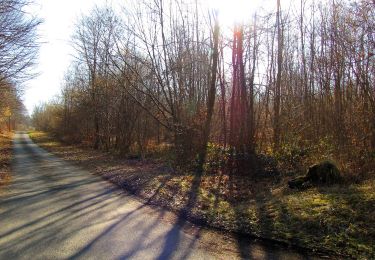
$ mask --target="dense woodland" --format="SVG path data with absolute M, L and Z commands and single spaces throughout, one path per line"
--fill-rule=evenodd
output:
M 175 161 L 186 166 L 195 162 L 201 167 L 211 151 L 247 162 L 256 162 L 260 155 L 272 156 L 298 167 L 299 160 L 308 163 L 323 159 L 330 159 L 338 162 L 343 169 L 357 174 L 366 173 L 375 159 L 375 4 L 374 0 L 344 1 L 295 0 L 287 4 L 275 1 L 273 9 L 250 11 L 247 18 L 228 29 L 220 23 L 220 13 L 206 7 L 201 0 L 153 0 L 149 1 L 135 1 L 126 5 L 122 9 L 109 6 L 96 7 L 77 21 L 72 41 L 75 51 L 75 59 L 66 74 L 60 96 L 47 103 L 36 107 L 33 113 L 33 123 L 39 129 L 50 132 L 67 142 L 85 144 L 97 149 L 116 152 L 122 155 L 137 155 L 143 158 L 161 152 L 171 152 Z
M 25 8 L 30 5 L 31 2 L 27 0 L 1 0 L 0 3 L 0 131 L 5 130 L 13 130 L 17 125 L 24 124 L 27 120 L 27 113 L 21 99 L 23 87 L 23 83 L 35 76 L 35 72 L 33 72 L 33 68 L 38 55 L 39 44 L 38 42 L 37 27 L 42 21 L 26 12 Z

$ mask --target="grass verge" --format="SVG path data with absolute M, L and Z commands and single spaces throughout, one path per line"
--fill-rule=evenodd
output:
M 274 240 L 330 255 L 339 255 L 359 259 L 375 259 L 375 179 L 371 178 L 357 184 L 346 184 L 329 187 L 314 188 L 304 191 L 294 191 L 288 189 L 286 184 L 288 177 L 276 180 L 272 177 L 256 180 L 246 176 L 234 176 L 219 172 L 214 174 L 204 174 L 197 179 L 196 175 L 191 172 L 179 171 L 165 165 L 151 161 L 128 160 L 119 158 L 110 154 L 76 146 L 64 145 L 45 133 L 39 132 L 33 132 L 29 135 L 37 143 L 44 148 L 69 161 L 80 164 L 98 174 L 146 200 L 151 203 L 163 206 L 178 212 L 184 212 L 189 219 L 223 230 L 237 232 L 267 239 Z
M 12 133 L 0 133 L 0 187 L 9 183 L 11 179 L 11 168 L 10 168 L 12 156 Z

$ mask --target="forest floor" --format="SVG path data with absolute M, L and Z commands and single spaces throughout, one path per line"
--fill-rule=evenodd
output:
M 67 145 L 42 132 L 33 132 L 29 135 L 38 145 L 71 162 L 76 163 L 90 170 L 150 203 L 162 206 L 172 210 L 193 222 L 210 226 L 221 230 L 234 232 L 298 247 L 320 253 L 324 255 L 348 257 L 359 259 L 375 259 L 375 178 L 371 177 L 357 184 L 344 184 L 327 187 L 315 187 L 304 191 L 290 190 L 287 186 L 287 181 L 292 177 L 286 176 L 281 178 L 269 177 L 255 180 L 247 176 L 233 176 L 223 173 L 197 175 L 192 172 L 177 170 L 172 167 L 153 160 L 138 160 L 122 159 L 112 154 L 93 150 L 85 147 Z
M 11 170 L 12 148 L 12 134 L 10 133 L 0 133 L 0 187 L 8 183 L 11 179 Z

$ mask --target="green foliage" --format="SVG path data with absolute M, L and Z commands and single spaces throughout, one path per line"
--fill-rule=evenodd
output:
M 301 147 L 294 143 L 286 143 L 281 146 L 281 147 L 275 154 L 276 159 L 283 162 L 293 165 L 297 165 L 296 164 L 301 162 L 309 153 L 310 149 Z
M 221 169 L 228 164 L 229 159 L 231 155 L 231 153 L 230 149 L 226 148 L 225 148 L 221 145 L 213 143 L 214 142 L 209 142 L 207 146 L 207 153 L 206 162 L 204 166 L 204 169 L 206 173 L 214 173 Z

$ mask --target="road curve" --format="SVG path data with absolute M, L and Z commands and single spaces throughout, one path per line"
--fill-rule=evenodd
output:
M 210 249 L 202 238 L 192 232 L 187 232 L 181 227 L 166 219 L 167 212 L 146 206 L 133 197 L 125 194 L 118 188 L 96 176 L 76 166 L 70 164 L 52 155 L 39 147 L 31 141 L 27 134 L 15 133 L 14 143 L 13 179 L 11 184 L 0 192 L 0 259 L 232 259 L 242 256 L 233 250 L 218 250 Z M 274 258 L 274 254 L 268 255 L 264 253 L 264 249 L 254 250 L 254 258 Z M 298 259 L 303 258 L 296 254 L 277 254 L 279 258 L 293 258 Z

